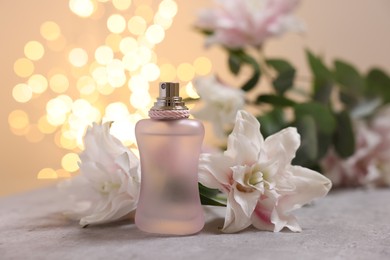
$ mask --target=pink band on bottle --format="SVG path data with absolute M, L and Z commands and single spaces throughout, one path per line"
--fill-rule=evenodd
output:
M 188 118 L 189 116 L 189 110 L 150 110 L 149 113 L 149 117 L 153 119 L 175 119 Z

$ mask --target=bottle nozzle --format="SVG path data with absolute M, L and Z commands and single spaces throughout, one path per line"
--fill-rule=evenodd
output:
M 179 97 L 179 83 L 167 82 L 161 82 L 159 85 L 159 98 L 168 98 Z
M 151 109 L 151 110 L 155 111 L 168 110 L 188 110 L 188 109 L 182 99 L 179 95 L 179 83 L 169 82 L 161 82 L 159 85 L 159 96 Z

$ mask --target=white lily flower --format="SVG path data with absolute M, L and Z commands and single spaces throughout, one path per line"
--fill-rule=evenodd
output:
M 277 36 L 289 31 L 304 31 L 304 24 L 292 14 L 299 4 L 299 0 L 216 0 L 216 6 L 212 8 L 203 9 L 199 14 L 196 24 L 202 30 L 214 32 L 207 37 L 206 45 L 218 43 L 227 47 L 233 49 L 245 48 L 247 45 L 256 47 L 260 46 L 269 38 Z
M 319 173 L 306 168 L 290 165 L 300 144 L 300 137 L 295 128 L 287 128 L 271 136 L 264 140 L 259 130 L 260 125 L 256 118 L 247 112 L 241 110 L 237 113 L 235 126 L 233 131 L 228 138 L 228 149 L 222 154 L 202 154 L 200 159 L 199 174 L 199 180 L 205 187 L 216 188 L 227 194 L 227 207 L 224 225 L 222 230 L 229 233 L 236 232 L 246 228 L 252 224 L 258 229 L 278 232 L 286 227 L 295 232 L 302 231 L 291 211 L 300 208 L 314 199 L 325 196 L 331 188 L 331 181 Z
M 74 219 L 80 220 L 80 225 L 97 224 L 105 223 L 120 219 L 135 210 L 138 201 L 140 186 L 140 182 L 139 159 L 117 139 L 109 133 L 111 123 L 108 122 L 101 125 L 94 124 L 88 129 L 84 138 L 85 149 L 80 155 L 80 174 L 59 184 L 59 189 L 64 192 L 69 196 L 72 202 L 72 208 L 68 211 L 64 213 Z
M 390 106 L 385 106 L 376 113 L 369 122 L 361 120 L 356 120 L 354 124 L 356 147 L 354 154 L 349 157 L 344 159 L 337 155 L 333 149 L 329 151 L 321 163 L 324 170 L 325 175 L 329 177 L 335 186 L 346 187 L 362 186 L 371 187 L 390 187 L 390 123 L 389 119 L 390 115 Z
M 238 110 L 243 109 L 245 102 L 245 92 L 240 89 L 236 89 L 225 85 L 218 81 L 215 76 L 198 78 L 194 83 L 195 88 L 205 105 L 200 109 L 193 111 L 191 111 L 194 116 L 200 119 L 210 121 L 213 125 L 213 129 L 216 136 L 221 138 L 225 137 L 225 127 L 228 127 L 234 124 L 235 117 Z

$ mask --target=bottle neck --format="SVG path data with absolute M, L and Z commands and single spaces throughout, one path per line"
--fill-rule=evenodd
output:
M 189 111 L 188 109 L 178 110 L 155 110 L 151 109 L 149 112 L 149 116 L 151 119 L 162 120 L 167 120 L 184 119 L 189 117 Z
M 179 95 L 179 83 L 169 82 L 161 82 L 159 86 L 159 96 L 154 104 L 154 106 L 150 109 L 149 114 L 150 118 L 155 119 L 174 119 L 189 118 L 189 112 L 183 100 Z
M 162 111 L 163 110 L 188 110 L 188 109 L 182 99 L 182 98 L 178 96 L 173 96 L 175 97 L 158 97 L 154 105 L 151 109 L 152 110 Z

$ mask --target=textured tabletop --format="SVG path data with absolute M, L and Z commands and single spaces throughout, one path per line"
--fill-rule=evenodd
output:
M 277 233 L 259 231 L 251 228 L 236 234 L 222 234 L 218 229 L 223 223 L 224 208 L 204 207 L 207 221 L 204 230 L 197 235 L 181 237 L 172 237 L 147 234 L 139 231 L 131 220 L 102 226 L 93 226 L 83 229 L 75 222 L 65 219 L 61 214 L 61 200 L 54 187 L 24 194 L 0 199 L 0 259 L 172 259 L 337 259 L 390 259 L 390 190 L 353 190 L 332 192 L 326 197 L 309 206 L 297 211 L 296 215 L 303 229 L 302 233 L 281 232 Z

